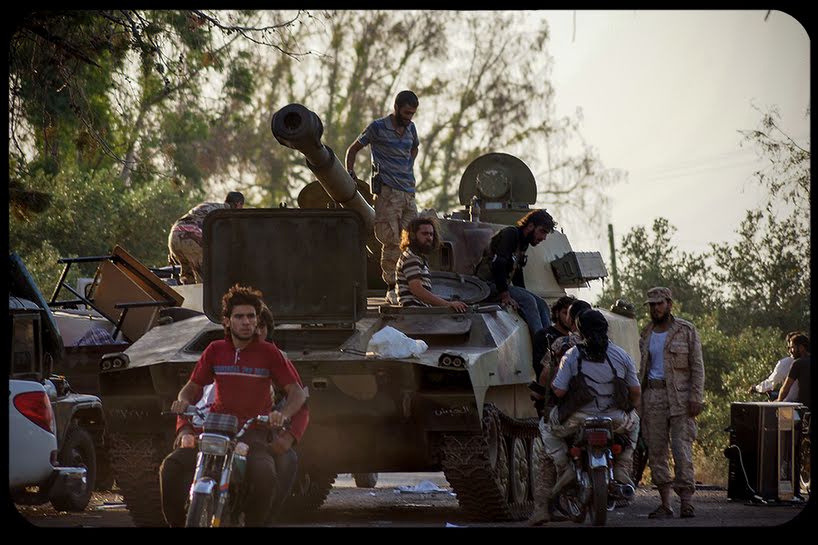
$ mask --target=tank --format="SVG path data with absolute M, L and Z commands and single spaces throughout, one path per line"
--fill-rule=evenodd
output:
M 364 187 L 352 180 L 333 152 L 321 143 L 323 128 L 318 116 L 301 105 L 291 104 L 274 113 L 270 127 L 278 142 L 302 154 L 317 180 L 299 202 L 315 208 L 217 210 L 203 222 L 204 253 L 199 315 L 153 328 L 123 352 L 103 357 L 100 385 L 113 446 L 112 457 L 122 495 L 136 524 L 159 526 L 158 465 L 172 446 L 174 419 L 159 414 L 170 406 L 206 345 L 223 336 L 219 313 L 222 294 L 236 282 L 259 287 L 276 319 L 272 338 L 295 365 L 309 394 L 310 424 L 298 447 L 299 465 L 297 484 L 284 509 L 294 514 L 321 506 L 338 473 L 443 471 L 464 510 L 476 521 L 524 520 L 533 508 L 532 479 L 542 445 L 527 385 L 533 379 L 531 338 L 526 324 L 516 312 L 484 301 L 489 288 L 471 273 L 493 234 L 527 213 L 536 199 L 536 182 L 526 164 L 509 154 L 493 153 L 479 157 L 464 171 L 459 196 L 464 208 L 440 219 L 442 247 L 431 259 L 434 291 L 445 297 L 459 297 L 471 306 L 462 314 L 439 308 L 404 308 L 387 305 L 378 284 L 380 248 L 371 233 L 375 216 Z M 530 251 L 525 273 L 526 286 L 552 303 L 568 289 L 606 275 L 600 253 L 574 253 L 564 233 L 555 233 Z M 383 358 L 368 352 L 370 337 L 387 325 L 428 344 L 428 350 L 413 358 Z M 633 318 L 602 310 L 610 324 L 610 336 L 639 362 L 637 324 Z

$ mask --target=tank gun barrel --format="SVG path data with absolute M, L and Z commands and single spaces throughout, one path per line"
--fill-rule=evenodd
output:
M 357 185 L 331 149 L 321 142 L 323 126 L 319 116 L 300 104 L 292 103 L 274 113 L 271 122 L 271 129 L 274 136 L 280 144 L 298 151 L 305 156 L 306 163 L 328 195 L 343 207 L 355 210 L 360 214 L 368 230 L 373 230 L 375 215 L 374 210 L 357 190 Z

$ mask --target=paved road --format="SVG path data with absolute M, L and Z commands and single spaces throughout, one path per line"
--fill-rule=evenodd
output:
M 281 526 L 334 527 L 396 527 L 415 526 L 434 527 L 457 526 L 491 526 L 520 527 L 525 523 L 486 524 L 469 521 L 460 510 L 448 483 L 442 473 L 393 473 L 380 475 L 376 489 L 358 489 L 348 474 L 339 477 L 324 506 L 315 513 L 298 521 L 284 521 Z M 695 494 L 697 517 L 693 519 L 649 520 L 646 515 L 656 507 L 658 496 L 656 490 L 644 486 L 637 490 L 634 504 L 624 509 L 618 509 L 608 515 L 608 527 L 771 527 L 786 523 L 798 516 L 805 509 L 805 504 L 751 505 L 738 501 L 728 501 L 725 490 L 704 487 Z M 21 516 L 18 522 L 41 527 L 132 527 L 133 523 L 119 495 L 115 493 L 95 494 L 91 503 L 83 514 L 55 512 L 49 505 L 37 506 L 16 506 Z M 444 491 L 428 493 L 398 492 L 400 486 L 416 486 L 425 481 L 435 485 Z M 579 526 L 568 521 L 547 526 L 574 528 Z M 678 514 L 678 502 L 674 508 Z M 587 521 L 583 526 L 591 526 Z

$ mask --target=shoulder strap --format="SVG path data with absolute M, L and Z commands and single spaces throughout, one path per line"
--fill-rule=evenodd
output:
M 608 364 L 610 367 L 614 376 L 614 378 L 619 378 L 615 368 L 614 367 L 611 362 L 606 352 L 605 360 Z

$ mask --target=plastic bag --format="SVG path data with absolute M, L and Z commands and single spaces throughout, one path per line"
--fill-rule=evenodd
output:
M 418 356 L 427 350 L 428 346 L 424 341 L 411 339 L 401 332 L 390 326 L 386 326 L 373 335 L 368 344 L 367 348 L 367 352 L 372 352 L 375 356 L 383 358 L 407 358 L 413 356 Z

